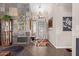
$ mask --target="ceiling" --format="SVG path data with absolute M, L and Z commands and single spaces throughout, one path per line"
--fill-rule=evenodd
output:
M 72 12 L 72 4 L 70 3 L 29 3 L 31 4 L 27 3 L 0 3 L 0 7 L 4 7 L 5 9 L 5 13 L 9 12 L 9 8 L 12 7 L 10 8 L 14 7 L 12 8 L 17 8 L 19 16 L 20 15 L 25 15 L 27 13 L 25 12 L 30 12 L 34 15 L 38 15 L 39 13 L 39 12 L 44 15 L 48 15 L 52 13 L 53 9 L 53 6 L 57 5 L 55 6 L 58 7 L 63 7 L 65 11 Z M 1 12 L 0 11 L 0 13 L 1 13 Z M 2 12 L 2 14 L 3 14 L 3 13 Z

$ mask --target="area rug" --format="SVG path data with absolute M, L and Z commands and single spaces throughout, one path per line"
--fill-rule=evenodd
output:
M 22 46 L 16 45 L 18 46 L 12 46 L 7 48 L 1 51 L 8 51 L 12 52 L 12 55 L 15 55 L 20 52 L 25 48 Z
M 49 42 L 48 41 L 47 39 L 42 39 L 44 40 L 36 40 L 35 44 L 37 48 L 38 47 L 43 47 L 47 46 Z

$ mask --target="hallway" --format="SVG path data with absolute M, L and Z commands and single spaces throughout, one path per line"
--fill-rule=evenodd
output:
M 72 49 L 72 5 L 71 3 L 67 4 L 69 3 L 64 4 L 60 3 L 62 4 L 57 3 L 53 4 L 53 3 L 48 4 L 44 3 L 34 3 L 36 4 L 30 3 L 13 3 L 7 4 L 9 3 L 2 3 L 4 4 L 0 4 L 0 11 L 1 27 L 0 32 L 1 30 L 1 36 L 0 40 L 1 44 L 0 46 L 4 46 L 5 47 L 6 45 L 8 51 L 15 52 L 13 55 L 16 56 L 71 56 L 72 54 L 73 53 L 66 50 L 67 49 Z M 38 40 L 38 42 L 34 42 L 38 44 L 36 45 L 39 45 L 39 47 L 37 47 L 30 43 L 32 40 Z M 52 45 L 47 45 L 47 39 L 51 44 Z M 22 49 L 19 53 L 17 52 L 21 47 Z M 5 50 L 0 48 L 1 49 L 0 52 L 2 50 L 6 51 L 6 48 Z M 27 45 L 29 42 L 30 44 L 31 45 Z M 9 46 L 11 47 L 8 47 Z
M 16 55 L 19 56 L 71 56 L 72 54 L 72 53 L 67 51 L 66 49 L 61 49 L 63 48 L 59 49 L 56 49 L 54 46 L 50 47 L 51 46 L 43 47 L 37 47 L 30 45 L 22 45 L 24 46 L 24 50 L 22 51 L 18 54 Z

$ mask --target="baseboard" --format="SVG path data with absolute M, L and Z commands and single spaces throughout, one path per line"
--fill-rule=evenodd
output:
M 54 44 L 52 44 L 49 40 L 50 46 L 54 46 L 56 48 L 69 48 L 69 49 L 73 47 L 69 46 L 57 46 Z
M 56 48 L 56 45 L 51 43 L 55 48 Z
M 69 49 L 73 47 L 69 46 L 56 46 L 56 48 L 69 48 Z
M 22 43 L 14 43 L 14 45 L 19 44 L 26 44 L 26 42 Z
M 51 43 L 48 39 L 49 43 L 49 44 L 52 48 L 53 45 L 56 49 L 56 45 Z

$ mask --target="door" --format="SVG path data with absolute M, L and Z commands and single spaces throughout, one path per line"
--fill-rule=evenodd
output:
M 47 24 L 45 20 L 45 18 L 42 18 L 38 20 L 37 23 L 37 35 L 38 39 L 47 39 Z

